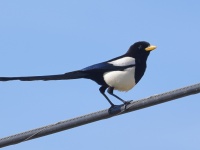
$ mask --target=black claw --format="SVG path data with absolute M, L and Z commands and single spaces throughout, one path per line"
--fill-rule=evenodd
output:
M 129 101 L 124 101 L 124 104 L 127 105 L 131 103 L 133 101 L 131 100 Z
M 126 101 L 124 102 L 125 108 L 126 109 L 127 109 L 127 105 L 129 105 L 132 101 L 131 99 L 130 101 Z

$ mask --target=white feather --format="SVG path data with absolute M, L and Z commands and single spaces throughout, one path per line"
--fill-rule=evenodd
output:
M 131 67 L 129 68 L 128 68 L 123 71 L 114 71 L 108 72 L 104 74 L 104 79 L 107 84 L 111 87 L 114 87 L 115 90 L 123 91 L 127 91 L 131 89 L 135 86 L 135 77 L 134 79 L 135 71 L 135 67 Z
M 135 63 L 135 58 L 129 57 L 125 57 L 118 59 L 107 63 L 112 64 L 115 66 L 123 66 L 134 65 Z

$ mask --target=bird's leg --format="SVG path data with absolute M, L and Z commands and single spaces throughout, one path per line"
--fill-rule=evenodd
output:
M 107 91 L 108 93 L 121 101 L 125 104 L 129 104 L 130 102 L 124 100 L 119 97 L 113 93 L 114 88 L 113 87 L 109 87 Z
M 103 96 L 107 99 L 108 102 L 110 103 L 111 107 L 115 106 L 110 100 L 105 93 L 105 90 L 108 88 L 104 86 L 101 86 L 99 89 L 99 90 Z

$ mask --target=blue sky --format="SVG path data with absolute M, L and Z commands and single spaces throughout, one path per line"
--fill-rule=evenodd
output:
M 0 72 L 0 76 L 20 76 L 37 75 L 58 74 L 83 68 L 92 64 L 104 61 L 120 55 L 126 52 L 130 45 L 137 41 L 145 40 L 158 47 L 149 57 L 147 70 L 144 76 L 137 86 L 129 92 L 123 93 L 115 92 L 121 97 L 128 100 L 135 100 L 178 88 L 199 82 L 200 46 L 200 19 L 199 1 L 191 0 L 176 1 L 172 0 L 164 1 L 155 0 L 149 1 L 108 1 L 104 0 L 100 1 L 68 1 L 60 0 L 56 1 L 46 0 L 24 1 L 26 0 L 12 1 L 1 0 L 0 5 Z M 124 115 L 101 121 L 37 139 L 4 148 L 5 150 L 46 149 L 50 150 L 57 149 L 123 149 L 160 149 L 164 150 L 173 149 L 199 149 L 200 136 L 199 103 L 200 95 L 194 95 L 171 102 L 144 109 Z M 3 137 L 85 114 L 107 108 L 109 104 L 99 92 L 97 83 L 87 80 L 69 80 L 71 81 L 27 82 L 19 81 L 0 83 L 0 98 L 1 102 L 0 109 L 1 124 L 0 131 L 0 137 Z M 118 100 L 111 98 L 115 104 L 119 104 Z

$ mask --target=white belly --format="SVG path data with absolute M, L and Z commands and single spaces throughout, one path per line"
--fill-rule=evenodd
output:
M 123 91 L 127 91 L 133 88 L 135 84 L 135 78 L 134 80 L 135 71 L 135 67 L 130 67 L 132 68 L 129 68 L 123 71 L 114 71 L 108 72 L 104 74 L 104 79 L 107 84 L 111 87 L 114 87 L 115 90 Z

